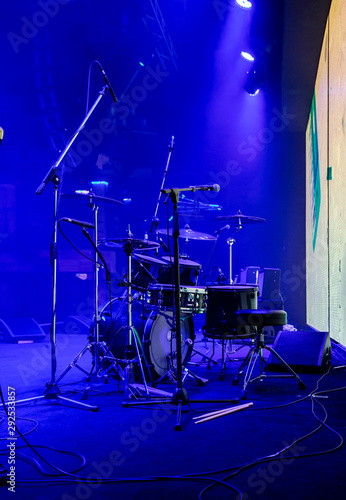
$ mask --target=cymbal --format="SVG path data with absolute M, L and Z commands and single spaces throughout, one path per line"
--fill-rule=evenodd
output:
M 131 250 L 142 251 L 154 249 L 159 247 L 160 245 L 159 243 L 146 240 L 142 240 L 133 238 L 113 238 L 115 239 L 100 240 L 99 244 L 107 247 L 114 248 L 123 248 L 126 250 Z
M 179 210 L 181 214 L 188 215 L 196 217 L 203 217 L 199 214 L 206 213 L 212 211 L 221 211 L 222 209 L 221 205 L 215 204 L 210 204 L 204 203 L 198 200 L 191 199 L 182 194 L 181 196 L 181 200 L 179 204 Z
M 193 230 L 187 225 L 184 228 L 179 230 L 180 234 L 179 237 L 185 239 L 198 240 L 203 241 L 207 241 L 216 240 L 216 237 L 207 233 L 197 232 Z M 158 233 L 167 235 L 171 236 L 173 235 L 173 231 L 171 228 L 168 232 L 167 229 L 160 229 L 159 228 Z
M 61 196 L 62 197 L 66 199 L 81 200 L 86 201 L 97 204 L 112 204 L 121 205 L 125 204 L 121 201 L 119 201 L 114 199 L 96 195 L 94 193 L 85 191 L 85 192 L 66 193 L 62 193 Z
M 264 222 L 265 220 L 264 218 L 252 216 L 249 216 L 242 214 L 240 210 L 239 210 L 237 214 L 216 217 L 215 220 L 224 221 L 228 221 L 237 223 L 239 222 L 240 224 L 247 223 Z

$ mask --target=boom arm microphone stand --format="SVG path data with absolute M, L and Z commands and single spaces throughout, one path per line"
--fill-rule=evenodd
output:
M 83 130 L 86 123 L 109 87 L 106 85 L 99 93 L 99 95 L 91 108 L 57 160 L 50 169 L 36 191 L 37 196 L 41 194 L 49 183 L 52 182 L 54 190 L 53 223 L 53 235 L 50 252 L 52 263 L 52 320 L 50 333 L 51 353 L 51 378 L 43 395 L 35 397 L 23 399 L 15 402 L 18 404 L 23 402 L 36 401 L 41 399 L 52 400 L 62 400 L 92 411 L 97 411 L 100 409 L 96 406 L 91 406 L 84 403 L 75 401 L 65 397 L 61 396 L 59 388 L 56 381 L 56 371 L 57 367 L 56 352 L 56 302 L 57 280 L 57 221 L 58 199 L 58 188 L 60 180 L 57 171 L 62 161 L 68 152 L 81 131 Z
M 173 206 L 173 230 L 174 252 L 174 307 L 175 319 L 176 351 L 177 358 L 176 369 L 176 382 L 177 386 L 172 399 L 166 399 L 158 401 L 147 401 L 123 402 L 122 406 L 126 407 L 157 404 L 172 404 L 177 406 L 177 415 L 176 424 L 174 430 L 181 431 L 181 418 L 183 405 L 189 405 L 189 400 L 187 392 L 183 386 L 182 373 L 182 354 L 181 350 L 182 346 L 181 331 L 180 289 L 180 276 L 179 253 L 179 213 L 178 209 L 179 197 L 181 191 L 195 191 L 198 189 L 206 190 L 204 186 L 191 187 L 179 189 L 179 188 L 162 189 L 161 193 L 171 198 Z M 190 401 L 190 403 L 238 403 L 240 399 L 211 400 L 200 399 Z M 220 189 L 218 185 L 213 185 L 210 190 L 216 190 Z
M 169 146 L 168 145 L 169 151 L 168 156 L 162 180 L 158 198 L 153 218 L 152 217 L 152 222 L 150 231 L 151 235 L 151 241 L 158 240 L 161 246 L 164 247 L 163 240 L 159 235 L 157 231 L 159 224 L 159 220 L 157 217 L 158 210 L 165 181 L 167 175 L 171 157 L 174 146 L 174 136 L 172 136 Z M 156 248 L 156 252 L 158 251 Z

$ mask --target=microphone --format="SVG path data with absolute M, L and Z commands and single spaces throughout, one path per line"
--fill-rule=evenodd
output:
M 164 251 L 164 252 L 168 254 L 169 252 L 169 250 L 167 246 L 161 237 L 158 234 L 158 241 Z
M 104 70 L 101 64 L 97 61 L 97 63 L 101 72 L 105 82 L 115 103 L 119 102 L 118 101 L 117 97 L 116 97 L 112 87 Z
M 1 126 L 0 129 L 0 146 L 3 139 L 4 135 L 4 130 Z
M 81 221 L 69 218 L 63 218 L 60 220 L 64 221 L 80 226 L 84 228 L 94 229 L 95 227 L 94 225 L 84 221 Z
M 219 192 L 220 190 L 220 186 L 217 184 L 213 184 L 215 185 L 206 185 L 194 186 L 190 186 L 189 189 L 193 192 L 198 190 L 205 191 L 212 191 Z
M 230 229 L 230 225 L 228 224 L 218 230 L 215 231 L 215 234 L 220 234 L 223 230 L 227 230 Z

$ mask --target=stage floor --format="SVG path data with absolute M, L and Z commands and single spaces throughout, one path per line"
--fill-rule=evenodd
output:
M 56 467 L 80 477 L 93 478 L 96 482 L 87 484 L 77 477 L 62 475 L 36 456 L 19 436 L 15 441 L 15 496 L 11 497 L 6 485 L 1 486 L 1 498 L 46 499 L 55 500 L 118 499 L 141 500 L 196 499 L 203 488 L 213 483 L 209 478 L 220 479 L 229 476 L 225 481 L 242 492 L 243 496 L 221 484 L 214 487 L 201 496 L 205 499 L 331 499 L 339 498 L 343 492 L 346 455 L 344 446 L 330 454 L 322 454 L 340 444 L 340 436 L 323 426 L 308 438 L 299 440 L 322 425 L 312 414 L 312 401 L 317 417 L 325 419 L 322 403 L 328 413 L 328 426 L 344 437 L 346 426 L 346 405 L 345 390 L 328 392 L 317 397 L 305 397 L 315 390 L 321 374 L 300 374 L 308 389 L 300 391 L 295 379 L 268 379 L 251 383 L 248 389 L 247 402 L 254 403 L 248 409 L 197 425 L 193 419 L 200 412 L 207 413 L 216 409 L 235 405 L 195 404 L 194 399 L 234 399 L 240 396 L 242 377 L 238 386 L 232 385 L 232 379 L 248 348 L 244 348 L 231 355 L 223 381 L 219 380 L 220 362 L 209 370 L 199 354 L 191 359 L 200 366 L 190 366 L 197 375 L 209 379 L 205 386 L 199 386 L 192 377 L 184 383 L 191 405 L 183 408 L 181 432 L 175 431 L 176 406 L 167 404 L 137 408 L 122 408 L 122 385 L 112 379 L 107 385 L 103 381 L 93 386 L 85 403 L 98 406 L 100 411 L 94 412 L 60 401 L 41 400 L 15 406 L 16 425 L 36 451 Z M 44 342 L 28 344 L 1 344 L 1 387 L 6 398 L 9 388 L 14 388 L 16 400 L 42 395 L 51 375 L 50 344 L 48 339 Z M 83 334 L 57 334 L 57 376 L 66 367 L 88 341 Z M 61 394 L 79 402 L 86 385 L 85 374 L 73 367 L 59 384 Z M 331 371 L 319 383 L 319 390 L 332 390 L 346 386 L 345 368 L 334 369 L 338 362 L 333 358 Z M 1 449 L 0 464 L 7 467 L 10 455 L 8 427 L 8 418 L 2 409 L 0 417 Z M 91 368 L 91 354 L 86 352 L 80 363 L 88 372 Z M 212 345 L 199 342 L 194 346 L 204 354 Z M 158 388 L 172 393 L 176 385 L 167 382 Z M 280 458 L 276 454 L 297 440 L 296 444 Z M 219 347 L 214 358 L 220 360 Z

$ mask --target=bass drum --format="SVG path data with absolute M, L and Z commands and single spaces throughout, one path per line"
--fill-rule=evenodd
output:
M 132 311 L 132 323 L 142 343 L 146 360 L 149 366 L 151 378 L 156 379 L 165 374 L 171 367 L 170 354 L 174 353 L 172 357 L 174 366 L 176 366 L 176 340 L 172 334 L 172 327 L 173 311 L 151 311 L 142 300 L 140 294 L 135 294 L 133 298 Z M 111 318 L 109 301 L 101 308 L 99 329 L 100 341 L 104 341 L 115 358 L 124 361 L 127 342 L 127 309 L 126 296 L 112 299 L 112 318 Z M 190 360 L 195 336 L 193 319 L 191 315 L 187 316 L 182 316 L 181 326 L 182 346 L 182 360 L 184 365 Z M 146 361 L 142 358 L 143 367 Z M 90 332 L 94 330 L 92 324 Z

